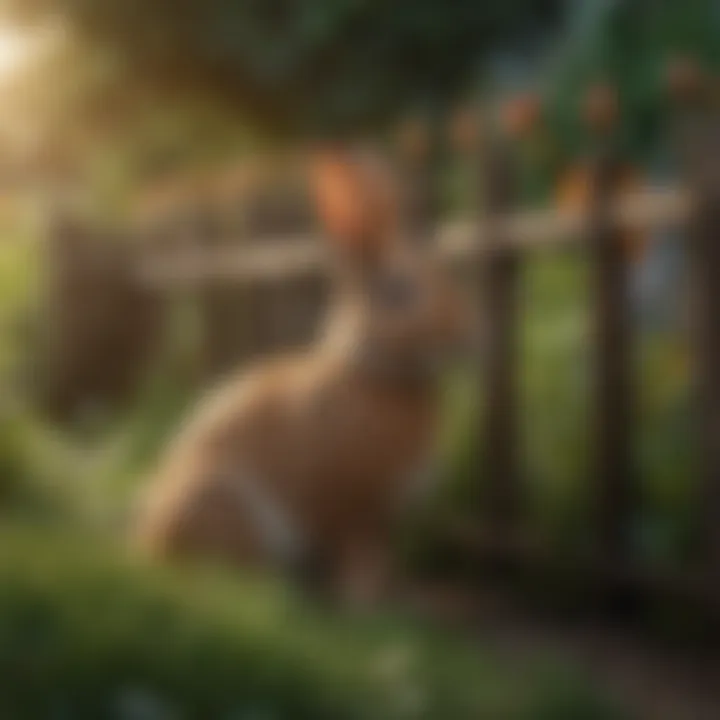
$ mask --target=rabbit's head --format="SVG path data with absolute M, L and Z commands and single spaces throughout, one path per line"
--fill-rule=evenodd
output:
M 476 333 L 473 305 L 466 291 L 440 261 L 436 249 L 424 238 L 413 237 L 405 211 L 404 190 L 390 164 L 368 151 L 335 150 L 319 154 L 314 165 L 313 182 L 318 211 L 337 261 L 339 299 L 331 311 L 328 340 L 352 352 L 369 367 L 403 377 L 426 377 L 440 370 L 463 349 L 473 346 Z

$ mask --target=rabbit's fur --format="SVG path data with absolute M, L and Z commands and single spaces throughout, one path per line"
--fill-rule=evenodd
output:
M 200 556 L 244 566 L 297 568 L 309 560 L 320 563 L 336 586 L 356 599 L 373 597 L 387 580 L 390 534 L 418 475 L 432 458 L 438 419 L 437 377 L 444 360 L 471 335 L 470 307 L 433 259 L 431 249 L 414 244 L 402 234 L 402 204 L 389 172 L 369 158 L 335 151 L 318 159 L 314 175 L 319 211 L 336 251 L 338 288 L 322 339 L 310 351 L 265 362 L 229 381 L 207 400 L 168 450 L 136 534 L 144 549 L 164 557 Z

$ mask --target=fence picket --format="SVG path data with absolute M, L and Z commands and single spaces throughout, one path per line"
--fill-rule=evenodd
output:
M 597 159 L 594 168 L 594 189 L 588 229 L 588 241 L 592 266 L 595 346 L 594 429 L 595 433 L 594 464 L 599 549 L 608 564 L 616 565 L 625 561 L 632 548 L 632 525 L 636 482 L 633 458 L 634 385 L 633 381 L 631 309 L 627 255 L 618 229 L 609 222 L 607 210 L 614 190 L 618 166 L 612 151 L 604 150 Z
M 618 570 L 631 560 L 633 545 L 632 539 L 637 482 L 634 457 L 634 429 L 635 393 L 632 356 L 632 315 L 628 261 L 622 230 L 612 221 L 611 212 L 612 203 L 622 181 L 622 166 L 613 148 L 613 133 L 616 109 L 613 89 L 607 86 L 600 86 L 590 90 L 586 107 L 588 125 L 594 133 L 597 146 L 593 162 L 587 236 L 591 263 L 595 361 L 593 406 L 594 455 L 593 470 L 597 517 L 597 548 L 601 561 Z
M 500 548 L 512 541 L 520 505 L 518 415 L 519 410 L 517 337 L 519 328 L 519 257 L 499 225 L 493 225 L 493 221 L 512 207 L 516 191 L 515 167 L 507 145 L 499 141 L 484 155 L 487 222 L 493 231 L 487 233 L 485 240 L 487 252 L 482 265 L 482 288 L 485 325 L 486 359 L 483 382 L 486 401 L 483 434 L 481 444 L 485 465 L 481 472 L 487 473 L 489 522 Z
M 686 173 L 694 198 L 688 238 L 689 278 L 692 305 L 695 395 L 698 461 L 700 476 L 700 526 L 705 558 L 709 564 L 710 582 L 716 601 L 720 600 L 720 170 L 720 111 L 712 102 L 710 87 L 703 83 L 698 71 L 691 73 L 692 68 L 684 68 L 689 74 L 683 87 L 674 88 L 679 101 L 678 139 Z

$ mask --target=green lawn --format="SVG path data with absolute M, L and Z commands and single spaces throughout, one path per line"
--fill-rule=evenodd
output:
M 574 720 L 617 718 L 589 689 L 586 680 L 569 668 L 553 661 L 512 663 L 483 651 L 481 640 L 452 638 L 405 616 L 343 617 L 337 612 L 322 611 L 272 586 L 251 579 L 231 580 L 209 571 L 183 573 L 138 566 L 103 549 L 88 550 L 86 542 L 24 528 L 0 535 L 0 717 L 16 720 L 71 718 L 78 720 L 181 718 L 372 719 L 386 718 Z

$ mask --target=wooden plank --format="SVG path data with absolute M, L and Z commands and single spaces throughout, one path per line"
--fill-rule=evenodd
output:
M 424 138 L 416 138 L 414 151 L 408 147 L 403 154 L 403 184 L 406 202 L 405 212 L 412 241 L 420 243 L 428 243 L 434 240 L 441 211 L 440 180 L 442 176 L 442 166 L 446 158 L 442 114 L 436 111 L 430 113 L 419 129 Z
M 317 274 L 327 263 L 326 251 L 315 236 L 303 234 L 297 236 L 277 237 L 259 246 L 250 246 L 246 243 L 228 241 L 214 251 L 190 244 L 165 256 L 158 252 L 138 257 L 138 272 L 142 281 L 154 285 L 166 286 L 196 284 L 227 278 L 241 282 L 260 276 L 268 279 Z M 492 235 L 499 232 L 514 248 L 530 250 L 559 246 L 577 241 L 586 225 L 584 214 L 579 211 L 546 209 L 526 211 L 493 218 L 492 223 L 463 220 L 447 223 L 438 229 L 437 240 L 441 252 L 449 262 L 463 262 L 472 257 L 482 255 L 492 243 Z M 624 197 L 616 202 L 611 211 L 612 222 L 619 226 L 653 228 L 679 225 L 687 219 L 692 206 L 692 198 L 687 189 L 679 187 L 651 189 Z
M 628 261 L 622 235 L 612 221 L 609 209 L 621 168 L 611 149 L 601 149 L 593 167 L 593 186 L 588 228 L 588 242 L 592 269 L 592 297 L 594 317 L 595 384 L 594 389 L 594 485 L 596 497 L 598 552 L 609 565 L 621 565 L 630 560 L 632 549 L 632 528 L 636 489 L 636 477 L 633 454 L 634 434 L 634 393 L 632 350 L 632 314 Z
M 203 334 L 202 346 L 204 375 L 211 380 L 228 372 L 247 355 L 248 347 L 247 329 L 248 299 L 248 288 L 221 279 L 221 283 L 203 284 L 198 292 Z M 197 242 L 193 243 L 187 237 L 185 246 L 195 251 L 210 253 L 224 251 L 226 247 L 219 224 L 213 221 L 207 212 L 198 211 L 199 215 L 195 220 Z
M 286 290 L 288 301 L 282 309 L 282 317 L 284 325 L 284 341 L 285 347 L 298 347 L 306 345 L 316 338 L 321 320 L 327 310 L 328 296 L 328 282 L 321 276 L 296 278 L 291 280 Z
M 481 286 L 483 307 L 485 354 L 483 385 L 486 402 L 481 450 L 484 465 L 479 465 L 479 471 L 487 483 L 488 522 L 498 536 L 505 537 L 513 533 L 518 519 L 521 496 L 519 469 L 520 455 L 518 421 L 519 389 L 518 365 L 519 301 L 519 258 L 517 248 L 513 246 L 501 225 L 497 225 L 494 232 L 487 233 L 483 239 L 487 253 L 483 262 Z M 514 158 L 503 143 L 496 143 L 484 162 L 487 179 L 485 189 L 490 223 L 512 206 L 516 193 Z
M 720 599 L 720 169 L 720 111 L 699 104 L 686 108 L 683 114 L 681 141 L 688 176 L 697 198 L 690 224 L 689 241 L 689 264 L 695 367 L 695 403 L 697 410 L 696 436 L 701 489 L 700 520 L 701 533 L 710 575 L 716 594 Z
M 246 309 L 247 333 L 246 338 L 249 358 L 254 358 L 272 352 L 275 340 L 273 320 L 272 316 L 274 288 L 272 284 L 257 279 L 246 286 L 246 299 L 247 305 Z
M 107 409 L 127 402 L 141 381 L 151 355 L 157 346 L 158 333 L 163 321 L 162 299 L 152 290 L 137 283 L 134 271 L 135 262 L 125 238 L 112 232 L 93 228 L 75 217 L 62 213 L 51 218 L 46 238 L 44 302 L 48 320 L 43 329 L 46 350 L 37 368 L 39 398 L 50 414 L 62 419 L 68 419 L 86 410 Z
M 243 286 L 238 287 L 227 283 L 204 287 L 200 298 L 203 326 L 203 365 L 206 376 L 212 378 L 226 373 L 248 356 L 250 351 L 247 335 L 247 307 L 248 295 L 247 288 Z

